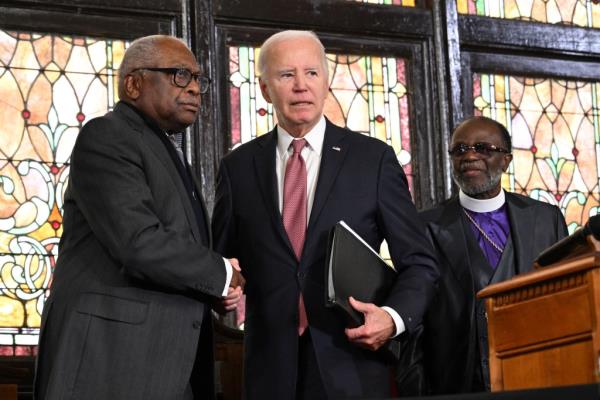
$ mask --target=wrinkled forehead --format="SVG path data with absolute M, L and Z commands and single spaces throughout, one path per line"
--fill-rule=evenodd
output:
M 186 68 L 196 73 L 199 69 L 199 65 L 193 53 L 181 42 L 174 40 L 170 40 L 160 44 L 157 48 L 155 60 L 159 67 L 167 67 Z

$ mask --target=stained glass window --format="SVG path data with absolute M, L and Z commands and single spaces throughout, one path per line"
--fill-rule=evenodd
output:
M 117 102 L 116 73 L 125 49 L 125 42 L 59 35 L 4 31 L 0 30 L 0 355 L 33 355 L 37 343 L 42 309 L 52 277 L 59 239 L 62 232 L 62 201 L 68 179 L 70 154 L 80 128 L 89 119 L 106 113 Z
M 395 150 L 399 160 L 407 175 L 411 188 L 413 180 L 411 158 L 408 99 L 406 76 L 406 63 L 404 59 L 372 56 L 328 54 L 330 90 L 324 109 L 325 115 L 334 123 L 382 140 L 391 145 Z M 233 148 L 273 129 L 276 119 L 272 106 L 262 97 L 258 82 L 257 62 L 260 49 L 247 47 L 229 47 L 230 71 L 231 147 Z
M 509 19 L 515 19 L 555 24 L 574 25 L 574 26 L 600 28 L 600 3 L 596 0 L 457 0 L 457 8 L 459 13 Z
M 415 0 L 346 0 L 349 1 L 353 1 L 358 2 L 375 4 L 392 5 L 410 7 L 415 7 Z
M 503 179 L 503 187 L 508 190 L 524 194 L 559 206 L 565 216 L 570 233 L 587 221 L 589 217 L 598 214 L 600 210 L 599 176 L 600 168 L 600 82 L 593 82 L 484 74 L 474 74 L 473 85 L 475 114 L 490 117 L 505 125 L 511 134 L 513 145 L 513 161 Z

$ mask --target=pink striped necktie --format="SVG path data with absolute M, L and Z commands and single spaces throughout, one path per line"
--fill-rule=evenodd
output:
M 301 151 L 307 144 L 306 139 L 292 140 L 293 153 L 288 160 L 285 173 L 283 195 L 283 222 L 285 229 L 298 261 L 300 260 L 305 239 L 307 220 L 307 173 L 304 160 L 301 155 Z M 302 294 L 300 292 L 299 305 L 299 315 L 298 334 L 302 336 L 308 325 Z

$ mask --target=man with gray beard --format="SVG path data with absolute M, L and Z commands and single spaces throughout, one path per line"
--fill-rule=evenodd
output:
M 428 234 L 438 254 L 440 272 L 439 289 L 424 319 L 424 329 L 413 336 L 413 349 L 405 349 L 405 366 L 397 370 L 404 376 L 397 376 L 402 394 L 439 394 L 490 391 L 488 359 L 487 325 L 484 301 L 476 299 L 476 293 L 490 284 L 509 279 L 515 275 L 532 270 L 532 263 L 539 253 L 568 234 L 563 216 L 557 207 L 517 194 L 505 192 L 501 186 L 502 173 L 506 171 L 512 159 L 511 137 L 505 127 L 493 120 L 483 117 L 473 117 L 462 122 L 453 132 L 449 153 L 452 161 L 452 175 L 460 190 L 458 196 L 451 198 L 435 208 L 419 214 L 427 225 Z

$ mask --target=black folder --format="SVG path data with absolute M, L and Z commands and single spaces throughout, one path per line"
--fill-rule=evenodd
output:
M 328 268 L 326 268 L 326 306 L 340 309 L 347 319 L 348 326 L 353 328 L 364 324 L 363 314 L 353 309 L 348 299 L 351 295 L 357 300 L 381 306 L 396 278 L 396 271 L 381 258 L 375 250 L 371 247 L 343 221 L 339 221 L 332 229 L 329 236 L 328 257 Z

